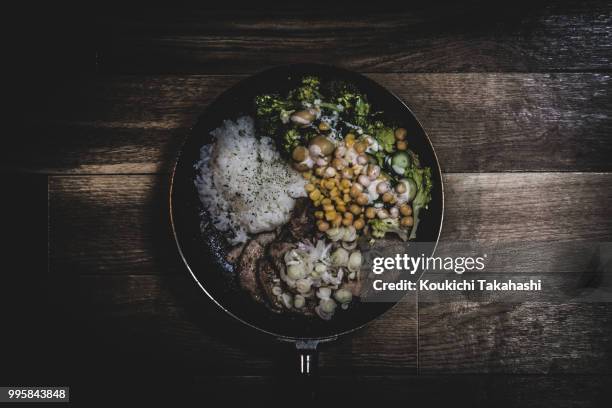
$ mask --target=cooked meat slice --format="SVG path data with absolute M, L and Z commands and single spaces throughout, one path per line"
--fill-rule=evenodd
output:
M 229 263 L 234 264 L 239 258 L 245 246 L 245 244 L 241 244 L 236 246 L 229 250 L 226 256 L 226 259 Z
M 265 233 L 261 233 L 255 236 L 255 239 L 264 247 L 266 246 L 275 239 L 276 235 L 274 232 L 267 232 Z
M 292 212 L 290 221 L 287 226 L 290 234 L 294 240 L 299 241 L 311 238 L 315 232 L 315 221 L 311 201 L 307 198 L 300 198 L 296 200 L 295 206 Z
M 280 286 L 280 277 L 271 262 L 265 258 L 261 258 L 257 265 L 257 273 L 259 285 L 267 304 L 271 310 L 279 312 L 282 311 L 283 306 L 281 302 L 273 292 L 273 288 L 276 286 Z
M 264 255 L 264 247 L 254 239 L 247 242 L 238 261 L 237 269 L 240 286 L 250 294 L 252 298 L 258 302 L 263 302 L 263 295 L 258 285 L 257 272 L 257 263 Z
M 267 248 L 267 253 L 272 263 L 276 269 L 277 273 L 285 272 L 285 267 L 284 256 L 286 252 L 296 247 L 294 246 L 296 245 L 286 242 L 273 241 Z
M 363 289 L 362 281 L 360 280 L 352 280 L 342 284 L 341 287 L 350 291 L 354 297 L 360 297 L 362 293 L 362 287 Z

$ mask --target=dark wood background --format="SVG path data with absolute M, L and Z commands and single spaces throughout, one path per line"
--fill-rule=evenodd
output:
M 49 216 L 18 221 L 34 231 L 42 229 L 49 246 L 40 245 L 40 258 L 25 256 L 16 282 L 8 291 L 21 294 L 12 306 L 14 330 L 4 338 L 14 352 L 2 374 L 72 385 L 74 398 L 87 401 L 121 393 L 130 398 L 176 398 L 276 400 L 294 387 L 288 377 L 294 359 L 291 348 L 244 329 L 219 312 L 197 289 L 179 261 L 168 228 L 168 176 L 180 144 L 199 114 L 219 93 L 242 78 L 273 65 L 307 61 L 338 65 L 367 74 L 403 98 L 424 125 L 439 155 L 446 187 L 446 212 L 441 241 L 473 240 L 505 248 L 495 264 L 508 277 L 535 276 L 573 296 L 609 283 L 610 264 L 601 263 L 602 256 L 584 256 L 600 242 L 612 241 L 612 94 L 612 15 L 610 2 L 532 3 L 482 2 L 427 4 L 407 10 L 357 6 L 324 8 L 294 6 L 262 10 L 240 7 L 231 10 L 179 8 L 167 9 L 87 10 L 73 19 L 56 10 L 44 10 L 30 21 L 16 55 L 21 62 L 11 121 L 19 125 L 12 136 L 18 142 L 3 161 L 5 179 L 27 181 L 31 189 L 12 183 L 20 198 L 13 206 Z M 592 406 L 610 397 L 612 352 L 612 304 L 604 300 L 585 302 L 549 292 L 513 303 L 467 295 L 410 298 L 362 331 L 321 348 L 321 393 L 327 398 L 338 394 L 361 401 L 379 399 L 490 406 Z M 40 321 L 37 329 L 27 324 L 28 318 Z M 27 348 L 30 357 L 19 357 Z

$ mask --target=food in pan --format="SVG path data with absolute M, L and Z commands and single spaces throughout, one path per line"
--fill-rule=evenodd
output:
M 304 189 L 305 181 L 280 155 L 276 149 L 273 140 L 265 136 L 257 138 L 255 134 L 253 119 L 248 117 L 241 117 L 235 122 L 228 120 L 220 127 L 212 132 L 216 143 L 204 145 L 200 152 L 201 159 L 197 166 L 199 170 L 196 181 L 200 198 L 214 225 L 220 231 L 227 232 L 227 239 L 232 245 L 246 242 L 248 235 L 274 230 L 288 221 L 296 198 L 306 196 Z
M 299 85 L 285 95 L 265 94 L 256 96 L 254 102 L 255 117 L 241 117 L 236 122 L 228 121 L 212 132 L 214 143 L 202 147 L 196 182 L 202 204 L 215 228 L 224 233 L 230 246 L 226 259 L 233 264 L 239 284 L 254 300 L 276 313 L 292 313 L 329 320 L 340 310 L 347 309 L 360 298 L 362 282 L 361 273 L 363 254 L 375 240 L 416 238 L 420 216 L 431 199 L 431 169 L 421 165 L 418 155 L 411 149 L 409 132 L 399 125 L 385 121 L 384 112 L 374 111 L 366 96 L 350 84 L 332 81 L 322 85 L 317 77 L 304 77 Z

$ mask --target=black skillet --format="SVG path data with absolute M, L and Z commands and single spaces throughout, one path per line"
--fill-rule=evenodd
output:
M 315 370 L 315 351 L 318 343 L 332 340 L 357 330 L 381 315 L 393 306 L 396 302 L 362 302 L 352 306 L 349 310 L 338 312 L 330 322 L 317 319 L 307 320 L 303 317 L 272 313 L 263 306 L 257 304 L 238 286 L 232 265 L 225 260 L 227 246 L 223 237 L 207 223 L 207 215 L 203 213 L 194 182 L 194 164 L 198 161 L 201 146 L 211 142 L 210 131 L 220 126 L 224 120 L 237 118 L 243 115 L 253 115 L 253 98 L 260 93 L 276 92 L 283 94 L 295 87 L 303 75 L 316 75 L 324 82 L 330 80 L 343 80 L 354 84 L 367 96 L 375 111 L 383 111 L 385 120 L 405 127 L 408 131 L 410 147 L 420 156 L 422 165 L 431 167 L 434 186 L 428 210 L 421 213 L 421 220 L 416 241 L 429 243 L 427 256 L 432 254 L 440 234 L 443 216 L 443 189 L 440 168 L 432 145 L 426 133 L 410 109 L 396 96 L 369 78 L 350 71 L 334 67 L 315 64 L 297 64 L 273 68 L 247 78 L 223 93 L 203 113 L 187 138 L 180 153 L 172 175 L 170 193 L 170 214 L 173 231 L 180 254 L 187 268 L 204 293 L 209 297 L 225 312 L 254 329 L 268 334 L 280 340 L 294 342 L 299 350 L 300 372 L 310 374 Z

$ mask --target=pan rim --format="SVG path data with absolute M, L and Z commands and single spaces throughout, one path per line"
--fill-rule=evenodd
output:
M 168 200 L 169 204 L 169 219 L 173 237 L 180 256 L 185 266 L 196 283 L 208 298 L 224 312 L 241 323 L 258 331 L 282 341 L 295 342 L 299 341 L 328 342 L 349 334 L 361 329 L 379 319 L 402 302 L 405 295 L 382 313 L 358 326 L 349 329 L 329 336 L 315 337 L 301 336 L 289 336 L 264 329 L 241 318 L 221 304 L 202 284 L 192 269 L 186 257 L 179 239 L 174 217 L 174 207 L 173 202 L 175 177 L 179 163 L 183 155 L 185 146 L 192 135 L 195 125 L 188 129 L 188 134 L 184 138 L 175 159 L 170 176 Z M 429 136 L 419 119 L 410 108 L 396 93 L 381 85 L 364 74 L 328 64 L 302 63 L 292 63 L 272 66 L 243 78 L 235 84 L 224 90 L 219 96 L 229 91 L 247 79 L 271 70 L 296 67 L 315 66 L 336 70 L 349 72 L 354 75 L 361 76 L 383 88 L 409 112 L 423 132 L 426 141 L 431 149 L 435 161 L 436 169 L 440 179 L 440 194 L 441 198 L 440 221 L 436 238 L 432 253 L 434 255 L 438 245 L 444 223 L 445 199 L 443 175 L 437 154 Z

